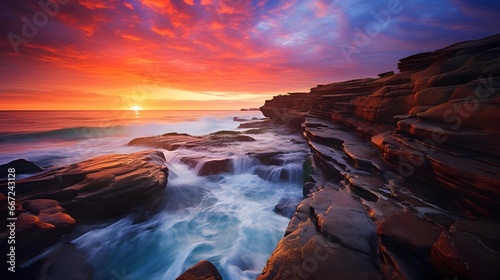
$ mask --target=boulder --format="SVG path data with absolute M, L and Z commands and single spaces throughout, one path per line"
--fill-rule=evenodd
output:
M 141 212 L 153 211 L 161 192 L 166 185 L 168 170 L 164 165 L 164 158 L 163 153 L 154 151 L 148 151 L 125 155 L 112 155 L 102 156 L 66 166 L 47 170 L 37 175 L 16 181 L 16 211 L 17 215 L 16 226 L 16 259 L 19 264 L 39 254 L 45 249 L 59 241 L 63 235 L 71 232 L 76 224 L 101 222 L 107 219 L 119 217 L 138 207 L 142 207 Z M 2 247 L 7 247 L 8 229 L 0 234 Z M 2 186 L 2 189 L 7 189 L 5 181 Z M 5 195 L 0 202 L 6 203 Z
M 223 280 L 219 272 L 215 266 L 211 262 L 204 260 L 199 262 L 190 268 L 180 276 L 175 279 L 178 280 Z

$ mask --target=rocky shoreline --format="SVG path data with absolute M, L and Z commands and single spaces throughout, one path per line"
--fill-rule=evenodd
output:
M 400 60 L 398 66 L 400 73 L 387 72 L 379 75 L 378 79 L 361 79 L 319 86 L 306 93 L 295 93 L 277 96 L 266 102 L 261 111 L 274 122 L 302 130 L 312 152 L 318 176 L 312 176 L 307 189 L 311 191 L 307 198 L 300 203 L 284 237 L 278 245 L 259 279 L 498 279 L 500 258 L 500 163 L 498 159 L 500 138 L 500 34 L 483 39 L 459 43 L 436 51 L 414 55 Z
M 132 154 L 119 154 L 102 156 L 66 166 L 50 169 L 16 182 L 15 227 L 15 263 L 19 265 L 38 255 L 73 231 L 76 225 L 95 224 L 117 218 L 135 211 L 138 219 L 144 219 L 155 211 L 162 203 L 161 191 L 165 188 L 169 170 L 164 166 L 165 156 L 159 151 L 146 151 Z M 67 273 L 79 275 L 85 279 L 92 279 L 92 274 L 83 255 L 72 246 L 65 244 L 58 252 L 42 259 L 28 268 L 18 268 L 16 275 L 7 273 L 6 263 L 2 264 L 2 274 L 8 279 L 14 276 L 29 279 L 65 279 Z M 9 231 L 3 231 L 0 235 L 2 252 L 7 252 Z M 0 207 L 5 210 L 8 206 L 7 197 L 0 192 Z M 25 161 L 20 167 L 29 166 L 28 172 L 34 171 L 32 163 Z M 8 211 L 2 211 L 2 221 L 6 221 Z M 3 191 L 7 189 L 7 182 L 0 182 Z M 36 168 L 36 173 L 42 169 Z M 46 267 L 52 268 L 47 272 Z M 70 256 L 74 257 L 68 262 Z
M 214 176 L 235 171 L 231 161 L 231 153 L 217 153 L 218 148 L 244 144 L 254 150 L 245 154 L 263 165 L 255 174 L 264 179 L 273 167 L 279 180 L 292 176 L 287 170 L 279 169 L 283 155 L 289 151 L 277 146 L 273 152 L 255 146 L 257 136 L 269 130 L 285 127 L 302 134 L 312 154 L 310 163 L 303 165 L 308 177 L 303 189 L 304 198 L 295 210 L 285 203 L 276 205 L 275 212 L 291 219 L 285 233 L 258 279 L 500 279 L 500 188 L 500 127 L 500 34 L 483 39 L 458 43 L 443 49 L 403 58 L 398 65 L 400 73 L 386 72 L 376 77 L 317 86 L 309 92 L 276 96 L 259 109 L 270 120 L 251 120 L 235 119 L 245 131 L 222 131 L 203 136 L 173 133 L 133 139 L 127 145 L 172 151 L 181 148 L 192 152 L 179 160 L 202 176 Z M 44 171 L 29 162 L 21 160 L 10 163 L 20 172 L 38 174 L 16 181 L 16 263 L 26 262 L 56 244 L 61 244 L 19 272 L 26 279 L 59 279 L 70 274 L 81 279 L 92 279 L 92 269 L 81 252 L 69 243 L 60 242 L 78 226 L 105 222 L 133 213 L 137 222 L 146 219 L 161 207 L 169 172 L 163 152 L 146 151 L 137 153 L 108 155 Z M 214 265 L 203 260 L 177 279 L 223 279 Z M 285 142 L 289 149 L 306 149 L 304 141 L 295 135 Z M 7 251 L 8 230 L 1 234 L 2 252 Z M 7 197 L 0 192 L 0 207 L 7 209 Z M 211 152 L 209 156 L 196 155 L 196 151 Z M 7 220 L 6 212 L 2 212 L 2 221 Z M 7 181 L 0 183 L 7 190 Z
M 93 228 L 105 226 L 125 217 L 131 219 L 134 224 L 146 223 L 154 215 L 171 208 L 189 206 L 191 197 L 176 193 L 175 186 L 171 189 L 166 188 L 169 173 L 174 181 L 177 175 L 168 169 L 164 152 L 149 149 L 163 149 L 170 152 L 179 150 L 176 160 L 194 172 L 194 176 L 217 178 L 229 174 L 248 172 L 240 169 L 253 165 L 253 174 L 263 180 L 292 181 L 297 180 L 297 174 L 302 174 L 302 163 L 291 169 L 285 166 L 308 156 L 307 146 L 299 135 L 287 135 L 288 128 L 274 127 L 270 121 L 265 119 L 247 119 L 235 118 L 241 129 L 237 131 L 219 131 L 199 137 L 181 133 L 167 133 L 162 135 L 132 139 L 127 145 L 141 147 L 147 150 L 130 154 L 113 154 L 101 156 L 65 166 L 55 167 L 45 170 L 26 160 L 16 160 L 0 166 L 4 170 L 15 166 L 17 175 L 24 175 L 16 181 L 15 215 L 16 219 L 16 274 L 8 274 L 6 267 L 1 271 L 2 279 L 20 278 L 31 279 L 63 279 L 68 276 L 89 279 L 102 277 L 90 263 L 88 253 L 77 247 L 72 241 Z M 207 261 L 202 261 L 181 275 L 178 279 L 222 279 L 215 266 Z M 293 201 L 284 196 L 277 205 L 273 204 L 270 210 L 283 217 L 291 218 L 301 195 Z M 203 186 L 186 186 L 186 195 L 204 198 Z M 9 231 L 5 230 L 0 233 L 0 245 L 7 252 Z M 0 193 L 0 204 L 7 209 L 8 203 L 6 194 Z M 294 192 L 300 193 L 300 185 L 303 180 L 301 175 L 299 181 Z M 278 142 L 268 143 L 268 137 L 278 137 Z M 6 191 L 8 183 L 5 179 L 0 184 Z M 7 212 L 3 212 L 3 220 L 7 220 Z M 277 147 L 273 144 L 280 143 L 286 144 Z

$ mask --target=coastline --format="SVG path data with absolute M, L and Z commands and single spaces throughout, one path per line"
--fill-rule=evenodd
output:
M 183 157 L 183 163 L 196 171 L 199 176 L 216 177 L 250 167 L 255 174 L 268 180 L 298 181 L 292 170 L 298 166 L 304 169 L 308 150 L 312 153 L 312 171 L 300 191 L 304 196 L 296 208 L 288 201 L 275 205 L 274 213 L 291 219 L 285 233 L 258 279 L 400 279 L 443 278 L 494 279 L 499 277 L 500 247 L 500 193 L 498 135 L 500 72 L 500 34 L 483 39 L 455 44 L 443 49 L 402 59 L 398 65 L 400 73 L 385 72 L 377 78 L 361 79 L 319 86 L 306 93 L 294 93 L 269 99 L 260 110 L 270 120 L 243 120 L 238 133 L 223 131 L 202 136 L 174 133 L 131 139 L 128 145 L 173 151 L 180 149 L 213 153 L 219 148 L 240 145 L 248 148 L 239 169 L 229 152 L 223 156 Z M 65 166 L 58 166 L 18 181 L 15 212 L 18 218 L 17 241 L 26 248 L 18 248 L 19 262 L 27 261 L 59 241 L 77 226 L 115 219 L 133 211 L 138 222 L 147 220 L 159 210 L 165 199 L 161 194 L 170 178 L 164 154 L 157 151 L 147 151 L 124 155 L 108 155 Z M 72 247 L 63 247 L 25 271 L 30 278 L 45 272 L 48 266 L 59 268 L 59 274 L 72 267 L 85 279 L 92 279 L 92 270 L 82 254 Z M 291 128 L 290 138 L 275 149 L 254 150 L 259 147 L 251 145 L 268 130 Z M 213 265 L 202 261 L 178 279 L 220 279 L 221 275 Z M 293 168 L 279 169 L 290 160 L 285 156 L 295 149 L 302 152 Z M 70 264 L 61 258 L 65 253 L 76 257 Z M 3 207 L 8 207 L 5 193 L 0 198 Z
M 498 159 L 499 121 L 500 63 L 499 59 L 500 34 L 478 40 L 463 42 L 432 52 L 414 55 L 400 60 L 398 66 L 400 73 L 387 72 L 374 79 L 362 79 L 317 86 L 308 93 L 294 93 L 269 99 L 261 109 L 265 116 L 280 124 L 301 129 L 313 154 L 315 166 L 323 176 L 320 180 L 313 178 L 308 197 L 300 203 L 284 237 L 280 242 L 259 279 L 450 279 L 495 279 L 500 277 L 500 270 L 496 265 L 500 260 L 499 245 L 500 227 L 500 171 Z

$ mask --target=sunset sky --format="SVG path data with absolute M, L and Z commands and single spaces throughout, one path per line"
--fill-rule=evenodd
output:
M 406 0 L 335 1 L 321 0 L 122 0 L 17 0 L 1 2 L 0 49 L 0 110 L 25 109 L 126 109 L 136 106 L 146 109 L 236 109 L 261 106 L 265 99 L 288 92 L 307 91 L 315 85 L 362 77 L 374 77 L 379 73 L 394 70 L 400 58 L 419 52 L 433 50 L 459 41 L 480 38 L 500 32 L 500 1 L 444 0 L 440 1 Z

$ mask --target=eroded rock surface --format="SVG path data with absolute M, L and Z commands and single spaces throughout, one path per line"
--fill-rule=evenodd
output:
M 311 149 L 315 166 L 322 174 L 304 193 L 308 198 L 299 205 L 286 233 L 270 259 L 260 279 L 286 279 L 296 277 L 300 279 L 350 279 L 354 278 L 425 279 L 452 277 L 472 279 L 498 279 L 500 268 L 496 265 L 500 235 L 485 234 L 487 228 L 494 232 L 500 221 L 500 163 L 499 159 L 500 125 L 500 34 L 479 40 L 463 42 L 432 52 L 419 54 L 402 59 L 398 65 L 399 73 L 383 73 L 377 78 L 362 79 L 317 86 L 308 93 L 295 93 L 277 96 L 266 102 L 261 111 L 274 122 L 301 129 Z M 336 252 L 325 254 L 325 262 L 307 262 L 315 258 L 315 248 L 322 252 Z M 335 256 L 341 256 L 341 260 L 334 260 Z
M 146 151 L 132 154 L 119 154 L 102 156 L 66 166 L 51 169 L 31 177 L 16 181 L 16 207 L 15 211 L 17 218 L 15 222 L 16 230 L 16 262 L 21 263 L 37 255 L 49 246 L 55 244 L 64 235 L 71 232 L 76 224 L 98 222 L 123 215 L 136 207 L 143 207 L 142 211 L 152 210 L 159 203 L 161 198 L 159 194 L 166 186 L 168 170 L 164 164 L 165 159 L 161 152 Z M 9 230 L 1 232 L 2 247 L 6 252 Z M 0 203 L 6 209 L 8 200 L 2 195 Z M 7 190 L 7 182 L 1 182 L 2 190 Z

